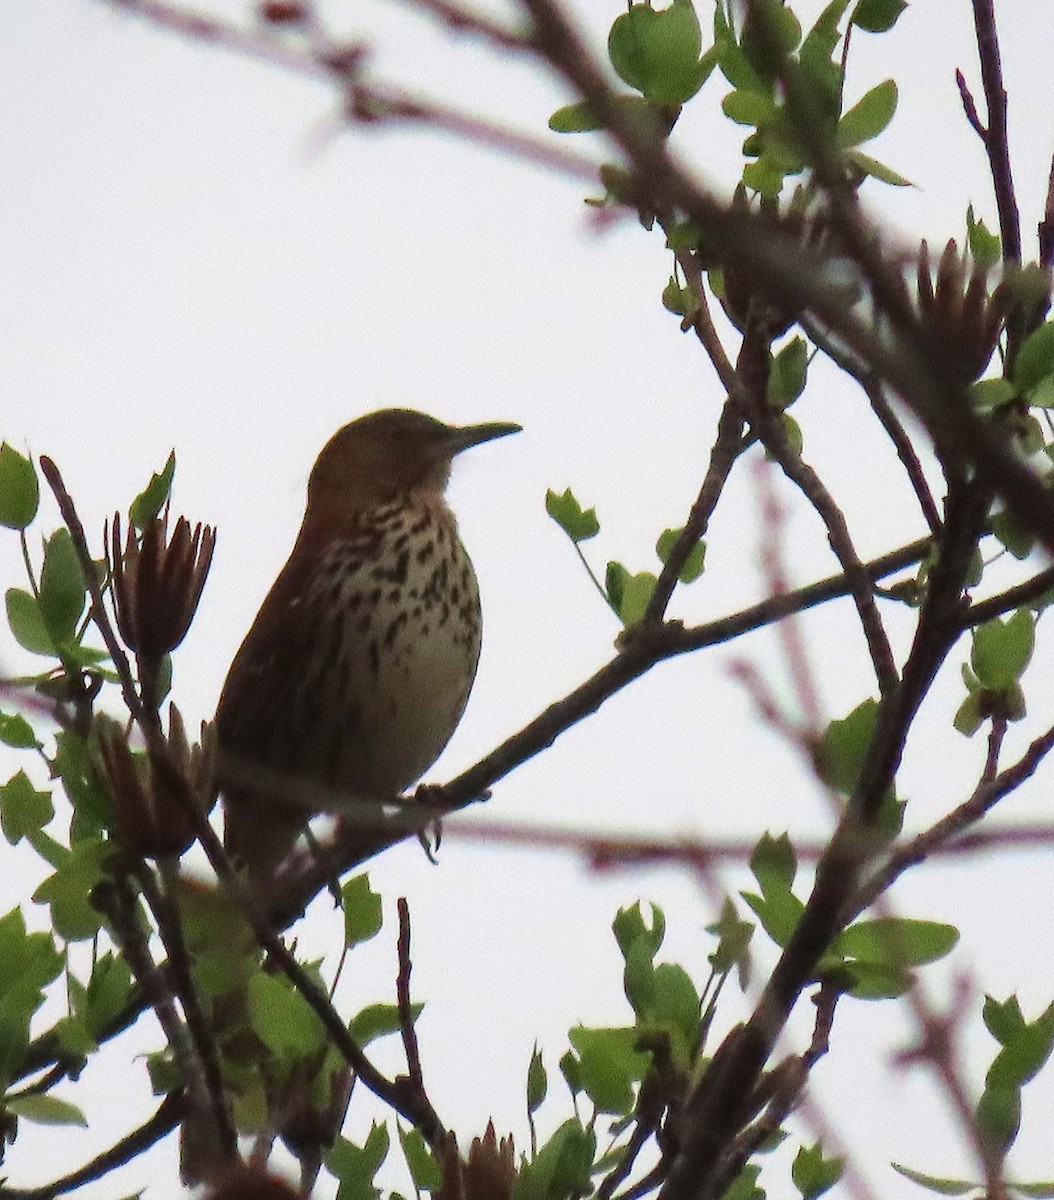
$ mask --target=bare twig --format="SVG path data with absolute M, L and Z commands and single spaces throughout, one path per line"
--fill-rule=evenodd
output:
M 0 1185 L 0 1200 L 50 1200 L 54 1197 L 71 1192 L 102 1177 L 136 1158 L 172 1131 L 183 1117 L 184 1097 L 180 1091 L 168 1095 L 149 1119 L 114 1145 L 78 1169 L 39 1187 L 22 1189 Z
M 399 925 L 398 948 L 398 959 L 399 967 L 396 984 L 397 1000 L 402 1040 L 406 1057 L 410 1084 L 424 1094 L 424 1084 L 410 991 L 410 979 L 412 968 L 410 953 L 410 920 L 408 903 L 404 897 L 399 897 L 397 904 Z

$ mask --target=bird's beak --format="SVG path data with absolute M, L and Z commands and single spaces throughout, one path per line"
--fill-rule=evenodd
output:
M 523 431 L 519 424 L 507 422 L 492 422 L 475 425 L 450 428 L 449 437 L 445 444 L 445 451 L 451 457 L 467 449 L 491 440 Z

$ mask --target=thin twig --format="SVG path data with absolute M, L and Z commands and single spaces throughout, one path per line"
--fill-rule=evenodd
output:
M 102 1177 L 136 1158 L 172 1131 L 182 1119 L 185 1102 L 181 1091 L 168 1094 L 149 1119 L 108 1149 L 81 1167 L 47 1184 L 34 1188 L 13 1188 L 0 1185 L 0 1200 L 50 1200 L 54 1197 L 71 1192 Z
M 398 944 L 398 973 L 396 982 L 397 1004 L 400 1022 L 400 1028 L 407 1064 L 409 1082 L 424 1095 L 424 1084 L 410 991 L 410 979 L 412 968 L 410 953 L 410 940 L 411 934 L 408 902 L 403 896 L 397 902 L 399 927 Z
M 643 622 L 657 622 L 662 620 L 682 570 L 690 555 L 705 534 L 711 517 L 734 464 L 743 449 L 743 430 L 745 421 L 742 406 L 734 396 L 729 395 L 724 404 L 718 423 L 717 434 L 711 450 L 709 464 L 697 497 L 690 511 L 688 518 L 669 551 L 642 618 Z
M 82 524 L 56 465 L 48 456 L 41 456 L 39 460 L 41 469 L 54 495 L 64 522 L 71 535 L 75 552 L 91 599 L 91 615 L 109 653 L 118 676 L 125 705 L 136 722 L 142 724 L 144 717 L 144 711 L 127 656 L 114 631 L 107 612 L 101 587 Z

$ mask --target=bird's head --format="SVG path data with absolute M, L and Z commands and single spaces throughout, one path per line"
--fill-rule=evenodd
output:
M 399 495 L 411 492 L 433 492 L 441 495 L 448 481 L 453 457 L 464 450 L 489 440 L 520 431 L 521 427 L 513 423 L 497 422 L 461 427 L 448 425 L 423 413 L 407 409 L 388 409 L 373 412 L 343 427 L 328 442 L 319 455 L 310 474 L 308 486 L 308 509 L 329 509 L 334 506 L 369 507 L 389 502 Z

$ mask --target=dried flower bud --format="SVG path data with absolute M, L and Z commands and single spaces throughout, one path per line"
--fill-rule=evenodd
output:
M 178 519 L 171 540 L 167 542 L 167 518 L 154 518 L 138 538 L 131 527 L 122 550 L 120 516 L 116 513 L 107 546 L 107 559 L 112 581 L 118 626 L 125 643 L 135 652 L 149 658 L 159 659 L 177 647 L 186 635 L 200 599 L 211 561 L 215 543 L 215 532 L 211 527 L 198 524 L 193 531 L 184 517 Z
M 938 264 L 935 279 L 932 275 L 927 241 L 921 243 L 917 263 L 917 286 L 918 308 L 923 327 L 941 369 L 964 385 L 981 376 L 994 352 L 1002 326 L 1012 301 L 1011 289 L 1002 281 L 989 296 L 987 289 L 988 266 L 976 263 L 967 279 L 965 254 L 960 255 L 955 240 L 949 240 Z
M 492 1121 L 489 1121 L 483 1138 L 474 1138 L 466 1161 L 460 1158 L 455 1136 L 449 1134 L 447 1143 L 440 1153 L 443 1181 L 441 1187 L 435 1194 L 435 1200 L 511 1200 L 516 1177 L 513 1141 L 511 1135 L 498 1142 Z
M 216 798 L 213 780 L 214 740 L 210 727 L 203 725 L 201 744 L 190 747 L 179 711 L 173 704 L 170 708 L 170 726 L 167 761 L 157 762 L 147 754 L 134 754 L 120 725 L 108 718 L 100 717 L 98 723 L 99 772 L 107 788 L 113 808 L 115 831 L 123 844 L 136 853 L 149 858 L 181 855 L 195 841 L 194 823 L 186 805 L 194 803 L 207 812 Z

